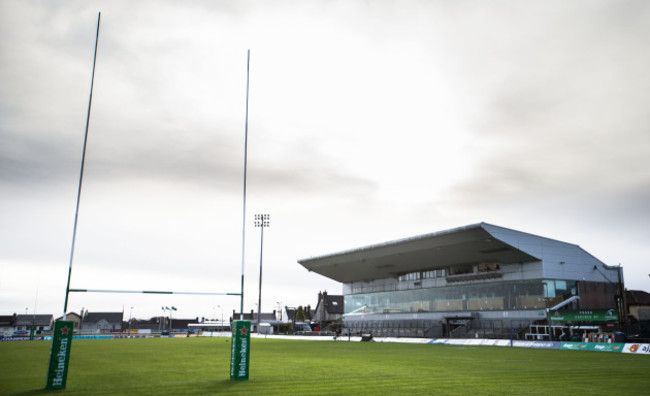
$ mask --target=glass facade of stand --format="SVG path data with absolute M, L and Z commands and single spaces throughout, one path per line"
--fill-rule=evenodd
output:
M 515 310 L 542 309 L 556 304 L 573 295 L 577 295 L 577 281 L 561 280 L 529 280 L 513 282 L 493 282 L 477 284 L 456 285 L 434 288 L 349 295 L 345 295 L 345 315 L 357 315 L 402 313 L 464 311 Z

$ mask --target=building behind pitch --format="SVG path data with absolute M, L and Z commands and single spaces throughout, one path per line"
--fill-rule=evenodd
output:
M 508 336 L 513 329 L 523 334 L 532 324 L 550 322 L 549 315 L 554 312 L 598 312 L 604 310 L 623 321 L 625 313 L 622 267 L 608 266 L 577 245 L 484 223 L 472 225 L 331 254 L 299 260 L 306 269 L 343 283 L 344 305 L 344 326 L 354 332 L 371 332 L 378 336 L 451 337 L 469 336 Z

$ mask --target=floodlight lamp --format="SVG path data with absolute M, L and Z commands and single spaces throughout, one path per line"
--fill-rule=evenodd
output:
M 270 225 L 270 221 L 269 223 L 270 215 L 268 214 L 257 214 L 253 217 L 255 218 L 255 222 L 254 223 L 255 227 L 262 227 L 262 228 L 271 226 Z

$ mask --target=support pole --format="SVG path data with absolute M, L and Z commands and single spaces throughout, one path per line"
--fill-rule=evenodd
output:
M 259 286 L 258 311 L 257 318 L 257 333 L 260 334 L 261 314 L 261 306 L 262 284 L 262 279 L 263 271 L 262 273 L 263 255 L 263 233 L 264 229 L 270 225 L 270 214 L 255 214 L 255 227 L 261 227 L 261 233 L 260 256 L 260 263 Z
M 244 159 L 244 172 L 243 195 L 242 234 L 241 282 L 240 303 L 240 320 L 243 320 L 244 292 L 244 282 L 245 260 L 245 240 L 246 218 L 246 197 L 247 175 L 247 153 L 248 131 L 249 94 L 250 57 L 250 48 L 247 52 L 247 68 L 246 91 L 245 123 L 245 136 Z
M 70 286 L 71 274 L 75 248 L 76 234 L 77 230 L 80 202 L 84 171 L 87 142 L 91 109 L 96 61 L 100 23 L 101 13 L 99 11 L 97 24 L 92 73 L 89 100 L 85 130 L 79 181 L 74 222 L 71 248 L 67 281 L 66 290 L 63 313 L 63 320 L 66 321 L 66 316 Z
M 257 334 L 260 334 L 261 316 L 261 304 L 262 282 L 262 267 L 263 245 L 263 232 L 264 228 L 262 225 L 261 234 L 260 260 L 259 283 L 258 305 L 257 324 Z

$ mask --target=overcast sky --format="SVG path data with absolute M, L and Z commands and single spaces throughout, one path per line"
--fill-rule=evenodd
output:
M 70 252 L 98 13 L 101 19 L 95 81 L 71 288 L 216 292 L 240 292 L 246 68 L 246 50 L 251 50 L 244 310 L 257 309 L 261 229 L 253 227 L 253 214 L 270 213 L 271 225 L 264 233 L 263 311 L 316 303 L 318 291 L 341 294 L 341 284 L 304 270 L 298 259 L 481 222 L 493 224 L 577 244 L 608 265 L 623 265 L 627 288 L 650 291 L 650 217 L 650 3 L 646 1 L 218 1 L 0 1 L 0 315 L 27 312 L 62 314 Z M 67 310 L 116 311 L 142 318 L 160 314 L 160 306 L 177 306 L 177 317 L 229 317 L 240 306 L 238 297 L 72 293 Z

